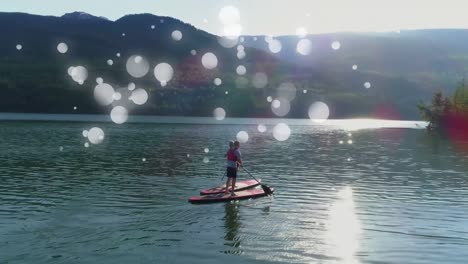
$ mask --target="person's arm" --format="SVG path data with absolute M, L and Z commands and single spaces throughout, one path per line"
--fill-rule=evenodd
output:
M 241 155 L 240 151 L 237 150 L 235 153 L 235 154 L 237 158 L 237 162 L 239 168 L 239 166 L 243 167 L 242 158 L 241 160 Z

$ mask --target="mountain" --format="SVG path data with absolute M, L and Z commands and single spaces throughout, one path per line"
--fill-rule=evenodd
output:
M 332 118 L 357 117 L 376 117 L 410 119 L 419 118 L 415 104 L 421 99 L 429 98 L 434 90 L 455 87 L 454 83 L 460 80 L 468 63 L 467 30 L 447 30 L 403 31 L 399 33 L 348 33 L 309 35 L 312 45 L 311 54 L 304 56 L 296 52 L 298 36 L 281 36 L 276 38 L 282 43 L 282 51 L 276 54 L 271 53 L 263 36 L 245 36 L 241 38 L 246 57 L 238 60 L 236 47 L 228 48 L 221 47 L 218 37 L 196 28 L 177 19 L 149 14 L 127 15 L 115 21 L 78 12 L 74 12 L 61 17 L 41 16 L 19 13 L 0 13 L 0 31 L 5 37 L 0 43 L 0 112 L 82 113 L 109 113 L 110 108 L 98 105 L 93 97 L 96 77 L 101 77 L 116 88 L 125 87 L 131 82 L 149 91 L 149 101 L 141 107 L 132 107 L 131 114 L 181 115 L 210 116 L 215 107 L 224 107 L 229 116 L 260 117 L 274 117 L 266 96 L 276 97 L 278 87 L 284 82 L 291 82 L 297 87 L 297 96 L 291 103 L 291 110 L 287 117 L 308 117 L 308 107 L 315 101 L 323 101 L 329 105 Z M 151 62 L 149 73 L 142 78 L 133 78 L 126 71 L 126 60 L 133 55 L 139 55 Z M 164 88 L 157 82 L 153 74 L 154 65 L 167 61 L 174 69 L 174 77 Z M 75 83 L 67 73 L 69 66 L 85 66 L 89 72 L 89 77 L 83 85 Z M 219 65 L 211 71 L 202 67 L 201 56 L 207 52 L 215 53 Z M 254 88 L 252 79 L 258 71 L 267 75 L 268 83 L 265 88 Z M 57 52 L 57 45 L 62 42 L 67 43 L 68 50 L 64 55 Z M 240 77 L 236 72 L 238 65 L 244 65 L 248 72 Z M 182 40 L 177 41 L 170 37 L 175 30 L 181 31 Z M 333 41 L 340 41 L 341 48 L 335 51 L 330 46 Z M 220 78 L 223 83 L 219 86 L 213 85 L 214 78 Z M 366 81 L 372 85 L 370 89 L 363 88 Z M 359 65 L 357 70 L 350 69 L 353 64 Z M 193 49 L 198 54 L 192 55 Z

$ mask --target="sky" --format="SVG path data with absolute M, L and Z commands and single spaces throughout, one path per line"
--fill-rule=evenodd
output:
M 233 6 L 238 9 L 240 16 L 241 33 L 245 35 L 287 35 L 296 34 L 297 28 L 303 28 L 308 33 L 342 32 L 346 31 L 359 32 L 382 32 L 409 29 L 444 28 L 468 28 L 468 20 L 465 15 L 468 7 L 468 0 L 317 0 L 130 0 L 85 0 L 75 1 L 53 0 L 21 0 L 9 1 L 3 0 L 0 4 L 0 12 L 24 12 L 34 14 L 60 16 L 67 12 L 81 11 L 115 20 L 127 14 L 148 13 L 174 17 L 214 34 L 221 34 L 224 28 L 219 18 L 220 9 L 227 6 Z

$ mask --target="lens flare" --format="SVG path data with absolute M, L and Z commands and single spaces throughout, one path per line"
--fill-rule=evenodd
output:
M 237 140 L 241 143 L 245 143 L 249 140 L 249 136 L 247 132 L 245 131 L 242 131 L 238 132 L 236 136 Z
M 224 119 L 225 119 L 226 113 L 224 109 L 219 107 L 217 108 L 213 111 L 213 114 L 215 119 L 220 121 Z
M 146 59 L 139 55 L 133 55 L 127 60 L 126 67 L 127 71 L 131 76 L 136 78 L 140 78 L 144 76 L 148 73 L 149 69 L 149 63 Z
M 288 125 L 284 123 L 280 123 L 276 125 L 275 126 L 273 129 L 273 135 L 276 140 L 280 141 L 284 141 L 290 138 L 291 131 Z

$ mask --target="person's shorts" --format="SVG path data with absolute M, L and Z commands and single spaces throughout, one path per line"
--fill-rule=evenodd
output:
M 236 178 L 237 176 L 237 168 L 227 167 L 227 177 L 230 178 Z

